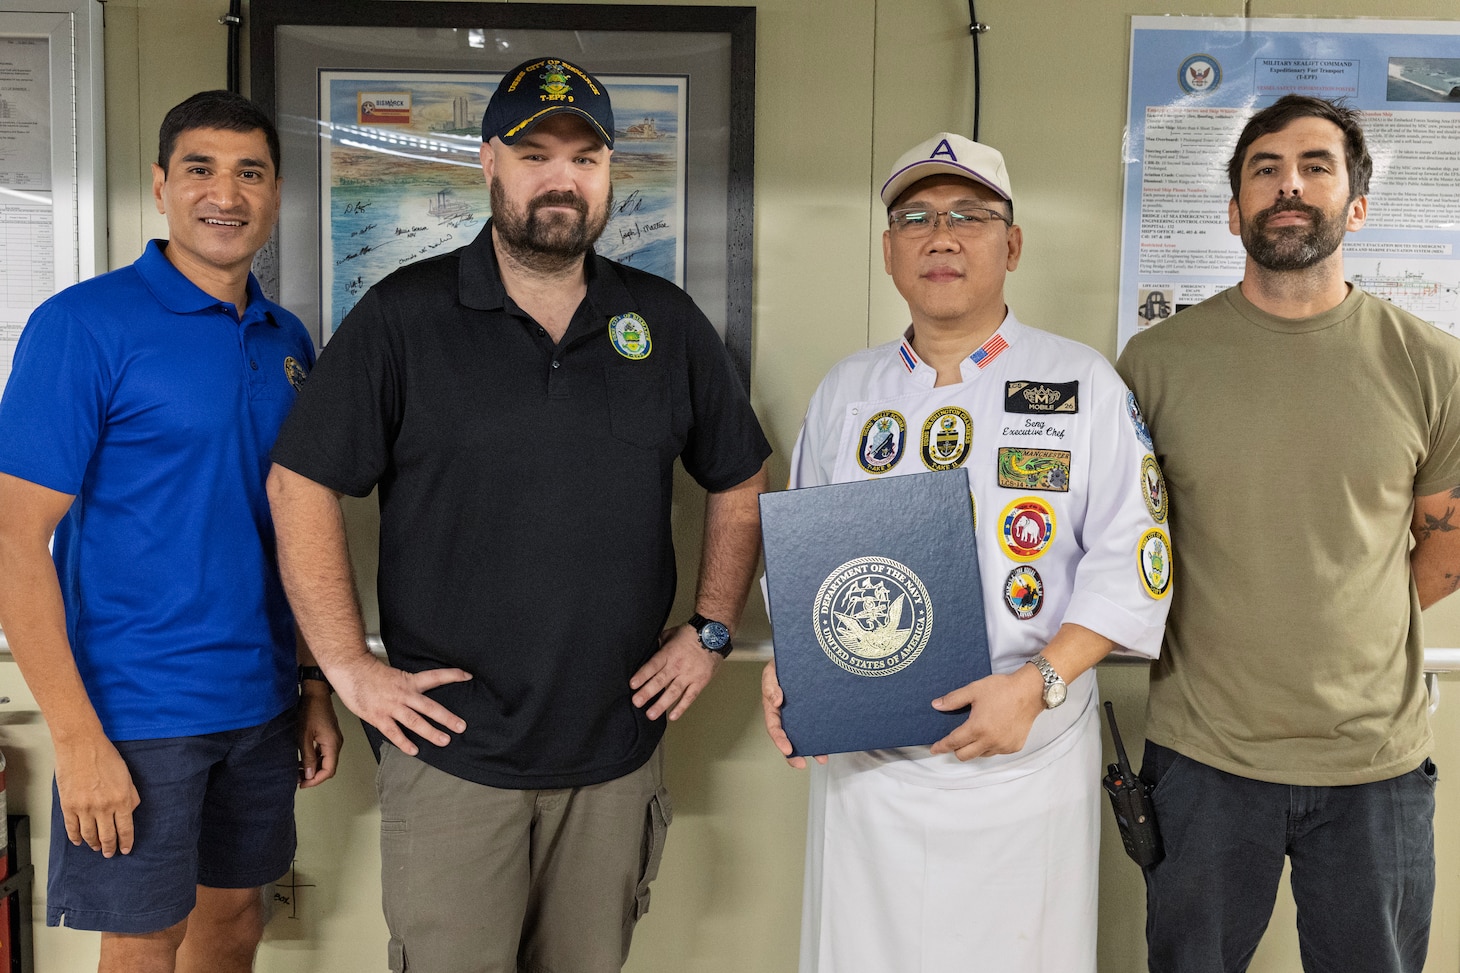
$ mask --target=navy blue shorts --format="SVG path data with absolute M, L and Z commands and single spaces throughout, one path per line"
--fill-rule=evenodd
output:
M 135 838 L 132 853 L 108 858 L 84 845 L 70 844 L 54 782 L 47 917 L 47 925 L 134 934 L 165 930 L 187 917 L 195 905 L 197 884 L 217 888 L 253 888 L 274 882 L 287 872 L 295 852 L 294 798 L 298 781 L 296 718 L 293 708 L 262 725 L 198 736 L 117 742 L 115 746 L 128 766 L 141 801 L 134 813 Z

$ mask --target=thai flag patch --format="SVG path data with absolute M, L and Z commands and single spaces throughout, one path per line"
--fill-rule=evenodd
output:
M 910 373 L 915 371 L 918 361 L 911 351 L 906 341 L 904 341 L 899 348 L 899 352 L 906 369 Z

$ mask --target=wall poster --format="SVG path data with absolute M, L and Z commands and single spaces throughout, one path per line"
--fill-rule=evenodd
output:
M 1227 162 L 1247 117 L 1290 92 L 1344 100 L 1364 113 L 1364 127 L 1374 165 L 1365 228 L 1348 236 L 1343 247 L 1347 279 L 1452 333 L 1460 334 L 1460 22 L 1133 17 L 1119 300 L 1118 345 L 1122 348 L 1131 335 L 1240 281 L 1246 258 L 1239 239 L 1229 232 Z
M 366 290 L 399 266 L 470 243 L 490 216 L 490 197 L 480 166 L 481 118 L 501 73 L 467 72 L 320 70 L 319 79 L 320 307 L 326 341 Z M 616 128 L 612 167 L 614 190 L 610 220 L 595 249 L 600 254 L 684 285 L 685 155 L 683 137 L 689 78 L 600 75 L 612 98 Z

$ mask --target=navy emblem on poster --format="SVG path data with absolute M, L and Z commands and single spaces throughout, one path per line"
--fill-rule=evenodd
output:
M 880 474 L 892 469 L 903 455 L 906 427 L 904 416 L 893 410 L 883 410 L 876 414 L 864 424 L 860 437 L 857 459 L 862 468 L 869 473 Z
M 1028 565 L 1022 565 L 1013 569 L 1007 577 L 1004 588 L 1005 601 L 1011 612 L 1020 620 L 1029 620 L 1038 615 L 1042 606 L 1044 594 L 1042 580 L 1036 569 Z
M 1138 547 L 1139 570 L 1143 587 L 1152 598 L 1164 598 L 1169 592 L 1174 568 L 1169 540 L 1163 529 L 1152 527 L 1142 534 Z
M 1000 545 L 1006 554 L 1015 561 L 1033 561 L 1042 556 L 1048 548 L 1055 534 L 1056 523 L 1053 509 L 1043 500 L 1037 497 L 1023 497 L 1015 500 L 1005 507 L 1001 515 Z
M 1135 429 L 1137 437 L 1147 451 L 1154 451 L 1152 438 L 1133 391 L 1127 391 L 1127 409 L 1128 415 Z
M 973 427 L 971 416 L 962 409 L 950 406 L 933 411 L 922 427 L 921 452 L 923 462 L 930 470 L 939 471 L 955 468 L 963 464 L 970 450 Z
M 609 321 L 609 335 L 614 348 L 622 356 L 631 360 L 641 360 L 647 357 L 652 349 L 652 341 L 648 325 L 639 314 L 628 312 L 614 317 Z
M 1057 492 L 1068 492 L 1070 483 L 1071 455 L 1069 451 L 1016 447 L 999 447 L 997 458 L 998 482 L 999 487 L 1021 490 L 1039 490 Z
M 1208 54 L 1196 54 L 1185 59 L 1181 65 L 1178 78 L 1180 86 L 1187 94 L 1205 94 L 1217 89 L 1221 83 L 1222 73 L 1220 63 Z
M 301 392 L 307 373 L 301 362 L 292 356 L 285 356 L 283 363 L 284 370 L 287 380 L 296 392 Z
M 1041 414 L 1052 413 L 1078 413 L 1078 381 L 1064 383 L 1027 381 L 1006 381 L 1004 412 L 1009 413 Z
M 879 676 L 893 674 L 914 662 L 926 646 L 932 634 L 933 608 L 927 588 L 918 576 L 904 564 L 888 558 L 867 555 L 839 565 L 820 586 L 814 603 L 815 623 L 819 644 L 829 659 L 844 670 L 860 676 Z
M 1163 475 L 1157 462 L 1153 455 L 1148 454 L 1143 458 L 1141 473 L 1143 495 L 1150 515 L 1156 523 L 1164 523 L 1167 519 L 1169 503 Z

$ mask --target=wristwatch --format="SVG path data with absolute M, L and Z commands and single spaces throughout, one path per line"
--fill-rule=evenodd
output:
M 317 666 L 306 666 L 302 665 L 298 667 L 298 679 L 301 684 L 306 681 L 316 681 L 324 683 L 327 691 L 332 692 L 333 690 L 326 676 L 321 668 Z
M 724 623 L 709 619 L 697 612 L 688 619 L 688 624 L 697 630 L 701 645 L 706 649 L 727 658 L 733 649 L 729 629 Z
M 1042 675 L 1044 683 L 1044 688 L 1042 696 L 1045 709 L 1052 709 L 1057 707 L 1065 701 L 1067 694 L 1067 684 L 1043 655 L 1039 654 L 1030 660 L 1030 664 L 1034 665 Z

